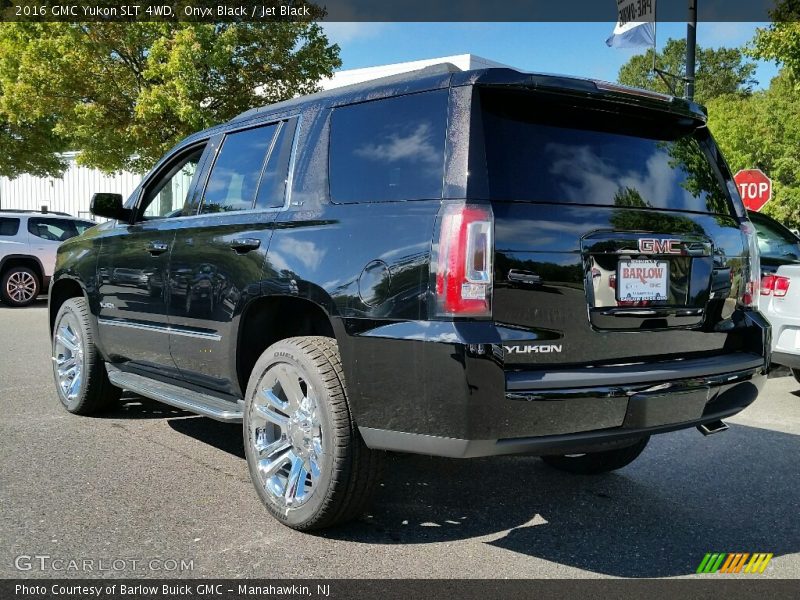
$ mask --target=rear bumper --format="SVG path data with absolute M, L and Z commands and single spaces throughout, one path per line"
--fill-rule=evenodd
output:
M 505 367 L 502 343 L 485 343 L 495 329 L 491 323 L 454 323 L 408 322 L 382 326 L 339 339 L 353 413 L 366 444 L 371 448 L 454 457 L 467 457 L 523 453 L 541 454 L 574 452 L 589 447 L 624 444 L 626 440 L 707 423 L 736 414 L 754 401 L 766 381 L 770 341 L 769 324 L 756 312 L 744 326 L 746 343 L 721 355 L 648 363 L 607 366 L 553 367 L 524 370 Z
M 772 363 L 794 369 L 800 369 L 800 354 L 787 352 L 775 351 L 772 355 Z
M 772 305 L 776 302 L 773 298 L 765 313 L 772 326 L 772 363 L 794 368 L 800 368 L 800 316 L 772 310 Z
M 656 389 L 648 393 L 635 394 L 627 399 L 626 413 L 621 426 L 602 429 L 561 434 L 492 439 L 465 439 L 361 427 L 360 432 L 366 443 L 371 448 L 458 458 L 516 454 L 546 455 L 576 453 L 620 446 L 641 437 L 693 427 L 735 415 L 754 401 L 768 378 L 762 369 L 721 375 L 721 379 L 730 378 L 729 382 L 711 387 L 697 386 L 694 379 L 689 387 L 684 387 L 685 381 L 674 382 L 675 390 Z M 571 399 L 578 401 L 597 398 L 589 393 Z M 580 390 L 562 390 L 571 394 L 580 394 Z
M 469 458 L 521 454 L 537 456 L 572 454 L 595 451 L 625 446 L 642 437 L 694 427 L 732 416 L 742 409 L 736 409 L 709 416 L 690 422 L 655 427 L 635 429 L 618 428 L 570 434 L 499 439 L 495 440 L 470 440 L 366 428 L 358 428 L 368 447 L 375 449 L 456 458 Z

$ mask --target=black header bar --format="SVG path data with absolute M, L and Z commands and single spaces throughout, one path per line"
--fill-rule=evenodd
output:
M 179 21 L 202 22 L 318 20 L 333 22 L 604 22 L 613 23 L 617 21 L 617 3 L 651 3 L 655 0 L 506 0 L 502 2 L 474 0 L 321 0 L 314 2 L 303 0 L 244 0 L 236 1 L 182 0 L 110 2 L 85 0 L 68 2 L 46 0 L 30 1 L 0 0 L 0 21 L 74 22 L 117 21 Z M 757 22 L 769 21 L 777 0 L 698 0 L 698 21 Z M 657 0 L 657 17 L 659 22 L 683 22 L 687 20 L 689 0 Z M 781 19 L 800 19 L 799 13 L 792 15 L 780 14 Z
M 5 600 L 175 600 L 181 598 L 204 600 L 376 600 L 443 599 L 450 600 L 525 599 L 536 598 L 541 600 L 587 598 L 690 598 L 694 600 L 725 598 L 741 600 L 778 600 L 796 598 L 797 581 L 728 576 L 719 576 L 712 579 L 622 580 L 409 580 L 398 579 L 380 580 L 248 580 L 182 579 L 170 580 L 76 579 L 0 580 L 0 596 Z

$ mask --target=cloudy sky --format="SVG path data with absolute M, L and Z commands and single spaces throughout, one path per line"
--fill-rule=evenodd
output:
M 614 29 L 614 23 L 328 23 L 325 27 L 331 40 L 340 44 L 343 69 L 348 69 L 467 53 L 471 53 L 525 70 L 569 74 L 615 81 L 620 66 L 638 51 L 608 48 L 604 42 Z M 752 39 L 757 27 L 766 25 L 755 23 L 699 23 L 698 28 L 698 43 L 704 47 L 740 46 Z M 685 23 L 659 23 L 657 33 L 659 48 L 671 37 L 686 37 Z M 778 70 L 774 64 L 760 62 L 756 77 L 761 87 L 766 87 Z

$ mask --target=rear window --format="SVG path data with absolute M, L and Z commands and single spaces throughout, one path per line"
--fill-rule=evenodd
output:
M 731 214 L 731 206 L 720 178 L 710 162 L 703 142 L 690 128 L 688 123 L 660 120 L 537 102 L 530 94 L 485 91 L 481 96 L 488 182 L 490 197 L 497 200 L 636 207 Z
M 330 150 L 330 192 L 333 203 L 352 203 L 431 199 L 441 199 L 444 167 L 445 134 L 447 122 L 447 90 L 433 91 L 367 102 L 334 109 L 332 118 Z
M 10 237 L 11 236 L 15 236 L 18 232 L 20 224 L 20 219 L 16 218 L 0 217 L 0 236 Z
M 782 260 L 796 260 L 800 259 L 800 240 L 788 230 L 779 224 L 759 215 L 752 215 L 751 213 L 750 218 L 756 230 L 758 244 L 760 255 L 770 258 Z

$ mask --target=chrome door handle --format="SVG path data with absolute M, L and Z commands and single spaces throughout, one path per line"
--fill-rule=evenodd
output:
M 230 247 L 238 254 L 244 254 L 260 247 L 260 240 L 256 238 L 239 238 L 230 242 Z
M 154 256 L 159 255 L 165 252 L 169 249 L 169 245 L 167 243 L 154 241 L 149 243 L 146 248 L 149 253 Z

